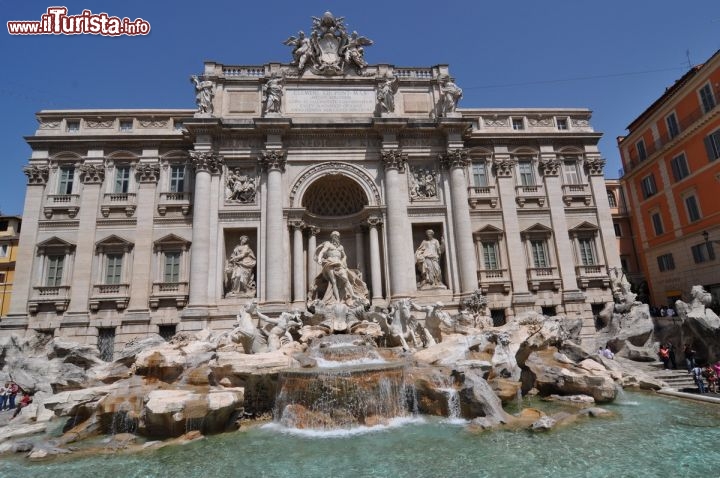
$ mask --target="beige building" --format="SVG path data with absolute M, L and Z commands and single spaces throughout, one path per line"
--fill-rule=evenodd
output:
M 106 355 L 133 338 L 155 331 L 167 336 L 178 330 L 229 329 L 241 305 L 254 298 L 266 314 L 306 305 L 321 274 L 316 252 L 338 230 L 349 270 L 367 286 L 367 301 L 379 307 L 398 297 L 413 297 L 419 304 L 439 301 L 456 310 L 460 300 L 481 288 L 497 324 L 527 309 L 583 317 L 588 335 L 594 331 L 593 313 L 612 300 L 607 270 L 620 264 L 598 145 L 601 134 L 593 130 L 588 109 L 492 109 L 457 107 L 462 94 L 445 65 L 422 68 L 365 64 L 362 38 L 347 35 L 340 20 L 325 15 L 310 38 L 295 38 L 292 63 L 245 66 L 208 62 L 195 82 L 198 110 L 75 110 L 38 112 L 39 129 L 27 140 L 32 149 L 17 271 L 10 315 L 1 321 L 2 330 L 42 330 L 100 345 Z

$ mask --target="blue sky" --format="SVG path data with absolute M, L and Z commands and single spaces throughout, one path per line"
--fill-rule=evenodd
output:
M 0 135 L 3 168 L 0 177 L 0 210 L 6 214 L 22 214 L 26 180 L 21 170 L 31 153 L 23 138 L 36 130 L 35 112 L 44 109 L 101 108 L 194 108 L 194 92 L 188 76 L 202 72 L 203 61 L 212 60 L 228 64 L 262 64 L 270 61 L 289 62 L 291 50 L 280 42 L 300 30 L 310 30 L 310 15 L 319 16 L 326 10 L 345 17 L 350 28 L 376 41 L 366 52 L 368 63 L 387 63 L 403 66 L 429 66 L 445 62 L 465 93 L 460 107 L 584 107 L 593 110 L 592 126 L 605 134 L 599 147 L 608 161 L 606 177 L 616 177 L 620 163 L 615 138 L 625 133 L 626 126 L 688 69 L 687 50 L 692 64 L 702 63 L 720 48 L 720 3 L 716 0 L 608 0 L 591 2 L 580 0 L 522 0 L 511 2 L 453 1 L 297 1 L 251 2 L 233 1 L 177 2 L 143 1 L 26 2 L 0 0 L 2 71 L 0 90 L 4 115 Z M 58 36 L 10 36 L 4 23 L 13 20 L 38 20 L 49 6 L 64 5 L 72 15 L 86 9 L 132 19 L 141 17 L 151 24 L 151 34 L 142 37 Z

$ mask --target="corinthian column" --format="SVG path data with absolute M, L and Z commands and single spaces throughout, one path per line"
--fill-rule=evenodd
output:
M 130 300 L 127 312 L 149 309 L 149 292 L 152 287 L 151 267 L 152 259 L 153 220 L 156 188 L 160 173 L 159 163 L 139 163 L 136 168 L 136 177 L 139 184 L 137 202 L 140 206 L 137 210 L 137 215 L 134 255 L 134 262 L 132 270 L 132 279 L 130 283 Z
M 307 270 L 307 282 L 308 286 L 307 289 L 312 289 L 317 272 L 316 271 L 316 263 L 314 257 L 317 241 L 317 235 L 320 231 L 319 227 L 311 226 L 308 229 Z
M 26 324 L 28 301 L 33 286 L 40 285 L 40 276 L 34 278 L 32 274 L 39 220 L 42 207 L 42 199 L 49 175 L 49 168 L 43 164 L 24 167 L 24 172 L 28 178 L 28 186 L 26 190 L 23 217 L 23 223 L 20 234 L 18 250 L 16 257 L 16 264 L 9 316 L 16 316 L 22 324 Z M 8 317 L 3 322 L 7 325 Z
M 210 249 L 210 228 L 211 174 L 221 174 L 223 159 L 216 153 L 212 151 L 194 151 L 190 151 L 191 163 L 195 170 L 195 181 L 193 215 L 193 238 L 191 250 L 189 308 L 206 306 L 208 302 L 208 292 Z
M 451 191 L 452 213 L 455 238 L 460 277 L 460 291 L 463 295 L 472 293 L 478 287 L 475 255 L 467 193 L 467 183 L 465 171 L 469 163 L 468 151 L 464 149 L 450 149 L 444 154 L 440 155 L 440 161 L 449 171 Z
M 290 224 L 293 230 L 293 299 L 295 303 L 304 303 L 306 298 L 304 261 L 303 246 L 303 229 L 305 225 L 302 220 L 293 220 Z
M 262 152 L 258 159 L 261 166 L 267 173 L 266 230 L 265 252 L 266 264 L 264 277 L 267 302 L 281 302 L 285 300 L 283 288 L 285 282 L 283 262 L 287 259 L 283 253 L 283 238 L 286 233 L 283 227 L 282 182 L 282 175 L 286 162 L 286 153 L 282 150 L 270 150 Z
M 387 150 L 382 152 L 382 159 L 385 169 L 385 193 L 387 204 L 387 224 L 390 285 L 392 297 L 400 297 L 408 295 L 416 290 L 414 266 L 411 260 L 412 256 L 412 239 L 411 230 L 407 216 L 406 199 L 402 193 L 401 184 L 401 173 L 405 173 L 407 158 L 407 154 L 397 150 Z
M 79 222 L 78 229 L 83 232 L 78 236 L 75 261 L 68 314 L 88 314 L 88 302 L 93 279 L 92 268 L 95 246 L 94 248 L 98 204 L 100 200 L 101 188 L 105 175 L 105 167 L 101 164 L 84 163 L 79 168 L 80 172 L 79 176 L 83 184 L 80 206 L 80 210 L 78 214 Z
M 376 217 L 368 217 L 369 235 L 370 267 L 371 267 L 371 289 L 373 301 L 383 298 L 382 294 L 381 271 L 380 250 L 379 246 L 378 227 L 381 223 L 380 218 Z

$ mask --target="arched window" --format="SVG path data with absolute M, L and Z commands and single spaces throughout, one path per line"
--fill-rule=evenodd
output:
M 615 194 L 611 191 L 607 189 L 608 202 L 610 207 L 612 208 L 616 208 L 617 206 L 617 202 Z

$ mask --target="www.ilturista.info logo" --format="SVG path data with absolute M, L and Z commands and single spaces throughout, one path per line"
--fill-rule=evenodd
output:
M 67 15 L 67 7 L 47 7 L 47 13 L 43 14 L 40 21 L 7 21 L 9 35 L 45 35 L 49 34 L 62 35 L 88 34 L 109 36 L 134 35 L 146 35 L 151 31 L 150 23 L 140 18 L 133 20 L 111 16 L 106 13 L 93 14 L 90 10 L 84 10 L 78 15 Z

